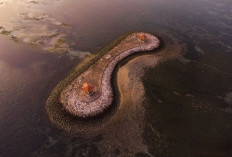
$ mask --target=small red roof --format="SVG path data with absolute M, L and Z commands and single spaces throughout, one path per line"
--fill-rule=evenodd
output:
M 84 83 L 82 86 L 82 90 L 84 93 L 89 95 L 90 94 L 94 92 L 94 86 L 88 83 Z
M 139 36 L 140 41 L 141 40 L 145 40 L 146 39 L 145 35 L 141 34 Z

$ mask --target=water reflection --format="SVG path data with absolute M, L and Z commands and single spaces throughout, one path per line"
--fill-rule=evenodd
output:
M 44 105 L 49 92 L 58 81 L 63 78 L 63 77 L 72 66 L 72 62 L 75 62 L 66 57 L 58 57 L 53 55 L 43 54 L 39 50 L 24 46 L 20 44 L 17 44 L 5 38 L 0 37 L 0 69 L 1 73 L 0 78 L 0 113 L 1 121 L 0 119 L 1 133 L 0 139 L 1 156 L 17 156 L 19 155 L 17 150 L 25 150 L 25 152 L 21 152 L 19 156 L 27 156 L 29 150 L 31 151 L 40 145 L 45 139 L 45 135 L 38 133 L 39 129 L 43 129 L 43 126 L 48 124 L 48 119 L 44 111 Z

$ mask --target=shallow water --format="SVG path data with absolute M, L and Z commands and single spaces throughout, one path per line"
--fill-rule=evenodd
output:
M 102 0 L 96 1 L 84 0 L 51 0 L 47 1 L 43 0 L 35 0 L 31 1 L 23 0 L 0 0 L 0 92 L 0 156 L 4 157 L 43 156 L 93 156 L 93 154 L 100 154 L 98 144 L 104 136 L 104 132 L 96 134 L 95 138 L 68 134 L 58 129 L 50 122 L 45 110 L 45 102 L 49 94 L 53 88 L 59 81 L 63 79 L 68 72 L 80 60 L 75 53 L 86 52 L 93 52 L 100 48 L 120 35 L 127 32 L 140 31 L 152 32 L 160 36 L 174 36 L 188 49 L 184 51 L 193 51 L 190 56 L 195 58 L 194 51 L 207 52 L 216 51 L 222 53 L 232 53 L 232 49 L 231 45 L 232 39 L 232 2 L 229 0 L 194 0 L 190 1 L 184 0 L 146 0 L 142 1 L 138 0 Z M 230 72 L 231 68 L 223 64 L 222 69 Z M 111 152 L 111 157 L 119 153 L 116 147 L 115 152 Z M 72 57 L 63 54 L 69 53 L 70 50 L 73 53 Z M 3 34 L 3 27 L 5 31 Z

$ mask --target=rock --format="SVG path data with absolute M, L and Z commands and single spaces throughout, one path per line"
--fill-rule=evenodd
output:
M 199 46 L 195 45 L 194 49 L 195 47 L 195 51 L 196 51 L 200 54 L 204 55 L 205 53 L 206 52 L 202 50 Z
M 228 93 L 227 93 L 224 99 L 225 102 L 232 105 L 232 92 Z
M 111 55 L 107 55 L 106 58 L 106 59 L 110 59 L 111 57 Z
M 174 91 L 173 94 L 178 95 L 178 96 L 181 95 L 178 91 Z
M 157 102 L 159 103 L 163 103 L 164 102 L 160 99 L 159 98 Z
M 186 97 L 190 97 L 194 98 L 195 96 L 191 94 L 185 94 Z
M 191 62 L 192 61 L 188 59 L 183 56 L 180 56 L 178 59 L 178 61 L 182 63 L 183 64 L 187 64 Z
M 224 111 L 229 114 L 231 114 L 232 112 L 232 108 L 228 107 L 227 108 L 226 107 Z
M 216 96 L 217 98 L 222 100 L 225 99 L 221 96 Z

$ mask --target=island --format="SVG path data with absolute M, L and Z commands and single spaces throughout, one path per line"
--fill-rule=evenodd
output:
M 155 36 L 148 33 L 141 32 L 137 32 L 128 35 L 121 40 L 110 49 L 104 52 L 91 57 L 85 60 L 83 64 L 76 70 L 72 73 L 70 75 L 68 80 L 69 84 L 65 83 L 66 86 L 62 85 L 62 90 L 58 90 L 59 92 L 59 103 L 71 114 L 78 117 L 85 118 L 97 116 L 105 111 L 110 107 L 113 101 L 113 95 L 112 78 L 115 68 L 119 63 L 121 61 L 131 55 L 141 52 L 146 52 L 154 50 L 158 48 L 160 44 L 160 40 Z M 52 100 L 53 96 L 49 99 Z M 88 66 L 84 65 L 87 64 Z

